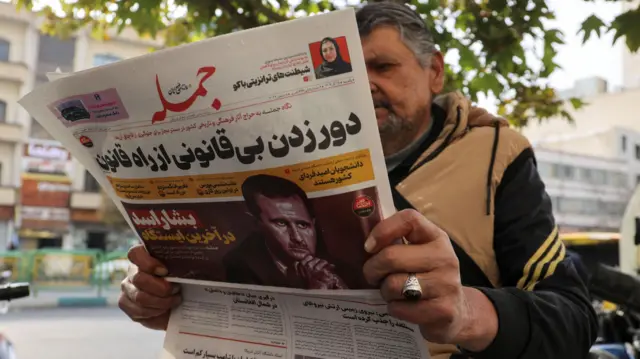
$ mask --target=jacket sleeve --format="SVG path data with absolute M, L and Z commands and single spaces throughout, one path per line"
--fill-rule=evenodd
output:
M 572 261 L 559 237 L 552 210 L 550 198 L 537 171 L 533 149 L 527 148 L 507 168 L 495 194 L 495 208 L 494 249 L 501 276 L 501 288 L 479 288 L 492 301 L 498 314 L 499 328 L 497 336 L 488 349 L 473 358 L 508 358 L 585 359 L 597 335 L 597 321 L 584 278 Z

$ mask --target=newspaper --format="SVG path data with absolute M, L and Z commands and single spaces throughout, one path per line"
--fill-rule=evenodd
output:
M 254 351 L 251 343 L 278 343 L 272 352 L 287 358 L 400 357 L 370 354 L 358 344 L 384 337 L 385 348 L 393 343 L 423 358 L 419 329 L 388 317 L 377 291 L 365 281 L 361 268 L 368 257 L 363 246 L 367 234 L 382 219 L 395 212 L 353 8 L 217 37 L 72 74 L 50 73 L 50 81 L 19 100 L 20 104 L 77 158 L 100 183 L 150 253 L 169 269 L 169 280 L 185 284 L 185 304 L 172 315 L 167 338 L 167 358 L 262 358 L 270 355 Z M 348 331 L 351 336 L 314 337 L 320 332 L 301 330 L 309 325 Z M 325 309 L 306 306 L 301 298 L 325 305 Z M 322 351 L 341 348 L 343 344 L 350 349 L 339 355 Z M 354 311 L 331 313 L 328 307 L 348 308 Z M 236 339 L 219 344 L 208 336 Z
M 185 302 L 172 314 L 163 351 L 162 359 L 185 358 L 265 359 L 286 358 L 296 359 L 357 358 L 393 358 L 414 359 L 429 358 L 418 328 L 389 316 L 386 310 L 386 303 L 373 299 L 339 297 L 329 297 L 299 293 L 274 293 L 203 286 L 186 286 Z

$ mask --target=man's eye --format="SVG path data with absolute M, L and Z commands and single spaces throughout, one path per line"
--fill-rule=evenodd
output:
M 392 68 L 392 64 L 387 63 L 383 63 L 381 64 L 377 64 L 376 66 L 376 70 L 381 71 L 387 71 L 391 69 Z
M 281 227 L 286 226 L 286 223 L 284 221 L 278 220 L 273 222 L 276 224 L 276 225 Z
M 298 226 L 301 229 L 305 229 L 309 228 L 309 224 L 305 223 L 298 223 L 297 227 Z

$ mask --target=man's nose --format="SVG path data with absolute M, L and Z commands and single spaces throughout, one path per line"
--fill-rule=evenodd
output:
M 289 236 L 292 241 L 298 243 L 302 242 L 302 238 L 296 226 L 291 226 L 289 229 Z
M 369 75 L 369 79 L 370 89 L 372 95 L 378 92 L 379 90 L 378 86 L 375 83 L 372 79 L 371 75 Z

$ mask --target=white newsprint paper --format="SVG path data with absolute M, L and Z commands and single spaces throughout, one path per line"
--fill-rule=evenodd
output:
M 430 358 L 418 328 L 389 316 L 386 311 L 386 303 L 374 298 L 325 297 L 321 295 L 309 295 L 302 293 L 273 293 L 193 285 L 185 286 L 187 300 L 172 315 L 164 348 L 163 359 L 183 358 L 258 359 L 289 358 L 293 359 L 360 358 L 394 358 L 413 359 Z
M 165 358 L 284 358 L 307 359 L 350 358 L 425 358 L 427 353 L 417 327 L 390 317 L 374 286 L 366 283 L 361 269 L 368 257 L 362 245 L 374 225 L 395 212 L 353 8 L 217 37 L 72 74 L 50 73 L 51 80 L 20 100 L 20 104 L 88 169 L 103 187 L 151 255 L 168 267 L 170 280 L 184 284 L 184 304 L 172 314 L 165 347 Z

